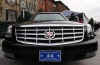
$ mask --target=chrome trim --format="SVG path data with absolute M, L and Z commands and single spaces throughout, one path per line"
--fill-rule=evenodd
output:
M 36 27 L 36 45 L 37 43 L 37 36 L 38 34 L 37 33 L 38 29 Z
M 69 24 L 37 24 L 33 25 L 20 25 L 20 27 L 38 27 L 41 26 L 39 27 L 43 26 L 41 27 L 48 26 L 83 26 L 85 24 L 79 24 L 75 25 Z M 66 20 L 66 22 L 67 22 L 67 21 Z
M 81 42 L 84 39 L 84 25 L 68 25 L 68 24 L 43 24 L 43 25 L 41 24 L 38 25 L 36 24 L 36 25 L 22 25 L 18 27 L 25 27 L 26 28 L 26 27 L 41 27 L 41 26 L 43 27 L 46 26 L 49 27 L 49 31 L 53 29 L 50 29 L 50 26 L 74 26 L 74 27 L 77 27 L 77 26 L 82 26 L 82 29 L 75 29 L 73 33 L 63 33 L 64 30 L 69 30 L 69 29 L 63 29 L 63 27 L 62 27 L 62 29 L 58 29 L 58 30 L 62 30 L 62 33 L 55 33 L 56 35 L 59 35 L 59 34 L 62 35 L 62 39 L 64 40 L 65 39 L 67 38 L 67 39 L 74 38 L 75 39 L 76 38 L 82 37 L 82 39 L 79 40 L 70 41 L 70 42 L 63 42 L 63 43 L 52 43 L 52 44 L 50 44 L 51 43 L 51 40 L 49 40 L 49 44 L 46 44 L 46 43 L 39 43 L 37 42 L 37 35 L 39 35 L 39 34 L 37 34 L 38 31 L 38 29 L 36 28 L 36 38 L 31 38 L 31 37 L 30 38 L 27 37 L 27 38 L 25 37 L 25 39 L 36 39 L 36 43 L 33 42 L 21 41 L 17 39 L 19 37 L 16 36 L 16 40 L 17 40 L 17 42 L 19 42 L 24 44 L 41 45 L 41 46 L 54 46 L 54 45 L 72 44 L 73 43 Z M 63 35 L 65 35 L 65 34 L 74 34 L 74 37 L 63 37 Z M 83 34 L 83 36 L 75 36 L 75 34 Z M 82 30 L 82 32 L 75 32 L 75 30 Z M 17 30 L 16 30 L 16 28 L 15 28 L 15 35 L 17 35 L 18 33 L 16 33 Z M 52 39 L 52 40 L 58 40 L 58 39 L 61 39 L 61 38 Z M 40 41 L 41 39 L 43 40 L 44 38 L 38 38 Z M 28 35 L 26 32 L 25 36 Z M 35 35 L 35 33 L 32 34 Z M 41 35 L 44 35 L 44 34 L 41 34 Z M 55 28 L 54 30 L 56 30 Z M 71 28 L 70 30 L 72 30 Z M 31 35 L 31 33 L 29 35 Z M 21 38 L 23 38 L 22 36 Z M 24 29 L 25 32 L 25 29 Z M 74 29 L 74 28 L 73 28 Z M 20 34 L 20 33 L 19 33 Z
M 71 34 L 84 34 L 81 32 L 76 32 L 74 33 L 54 33 L 57 35 L 61 35 L 64 34 L 62 35 Z M 26 35 L 23 33 L 17 33 L 17 35 Z M 36 35 L 36 34 L 28 33 L 25 34 L 28 35 Z M 46 35 L 44 34 L 37 34 L 38 35 Z
M 63 32 L 64 30 L 62 26 L 62 39 L 64 43 L 64 35 L 63 37 L 64 33 Z
M 46 46 L 51 46 L 60 45 L 71 44 L 81 42 L 83 40 L 77 40 L 73 42 L 69 42 L 65 43 L 67 42 L 62 43 L 58 44 L 60 43 L 54 43 L 56 44 L 51 43 L 53 44 L 48 44 L 42 43 L 36 44 L 32 42 L 28 42 L 18 41 L 19 42 L 25 44 L 37 45 Z
M 30 29 L 27 31 L 33 31 L 35 29 Z M 73 30 L 71 29 L 62 29 L 65 30 Z M 42 29 L 38 31 L 43 31 L 45 29 Z M 19 31 L 24 31 L 24 29 L 22 30 L 16 30 Z M 54 29 L 57 30 L 61 30 L 59 29 Z M 75 29 L 78 30 L 82 30 L 80 29 Z M 50 30 L 52 30 L 51 28 Z

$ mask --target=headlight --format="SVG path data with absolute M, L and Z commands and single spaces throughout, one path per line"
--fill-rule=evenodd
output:
M 94 30 L 93 32 L 92 28 L 90 24 L 88 24 L 84 27 L 85 31 L 85 37 L 88 41 L 88 39 L 93 39 L 95 37 Z
M 9 26 L 8 26 L 5 36 L 5 38 L 11 38 L 12 36 L 12 25 L 11 25 Z
M 12 25 L 10 25 L 9 27 L 8 25 L 7 33 L 12 33 Z
M 86 28 L 87 26 L 87 33 L 91 33 L 92 32 L 92 28 L 90 24 L 87 24 Z

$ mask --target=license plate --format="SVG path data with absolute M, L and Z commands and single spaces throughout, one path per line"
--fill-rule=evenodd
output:
M 39 61 L 42 62 L 61 62 L 61 51 L 59 50 L 40 50 L 39 53 Z

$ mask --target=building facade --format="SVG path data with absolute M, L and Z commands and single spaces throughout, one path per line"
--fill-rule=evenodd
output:
M 45 12 L 43 11 L 47 12 L 51 12 L 55 11 L 56 7 L 56 4 L 54 2 L 56 1 L 52 0 L 38 0 L 39 2 L 38 1 L 39 6 L 39 8 L 38 6 L 39 11 L 42 11 Z
M 66 9 L 67 10 L 68 10 L 70 9 L 61 2 L 61 1 L 47 0 L 0 0 L 0 21 L 2 22 L 6 21 L 4 22 L 16 22 L 16 20 L 21 11 L 24 10 L 30 12 L 32 14 L 34 14 L 38 12 L 61 12 Z

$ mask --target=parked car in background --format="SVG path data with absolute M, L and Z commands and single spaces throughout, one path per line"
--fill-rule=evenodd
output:
M 93 18 L 89 19 L 86 15 L 85 13 L 81 13 L 70 11 L 64 10 L 66 11 L 64 11 L 61 13 L 65 15 L 63 16 L 67 16 L 65 17 L 69 18 L 70 21 L 82 23 L 91 25 L 91 26 L 94 32 L 95 31 L 98 29 L 98 26 Z M 97 26 L 96 27 L 96 25 L 97 25 Z
M 2 49 L 4 52 L 6 57 L 12 58 L 15 59 L 19 59 L 26 60 L 24 59 L 31 60 L 32 60 L 33 64 L 38 63 L 62 63 L 68 61 L 72 61 L 77 60 L 84 59 L 88 58 L 93 57 L 96 55 L 97 47 L 98 47 L 98 43 L 96 39 L 95 38 L 94 32 L 92 30 L 91 26 L 88 24 L 81 23 L 77 22 L 69 21 L 65 16 L 58 12 L 42 12 L 38 14 L 34 17 L 31 17 L 29 21 L 24 21 L 20 23 L 16 23 L 15 25 L 11 25 L 9 26 L 7 31 L 5 35 L 5 39 L 2 44 Z

